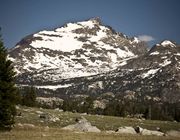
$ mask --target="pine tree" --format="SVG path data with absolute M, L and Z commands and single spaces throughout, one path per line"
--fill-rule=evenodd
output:
M 0 35 L 0 129 L 10 129 L 14 123 L 14 118 L 16 113 L 16 109 L 15 106 L 17 101 L 18 95 L 17 89 L 15 86 L 14 79 L 15 81 L 15 74 L 13 66 L 11 61 L 7 59 L 7 51 L 4 46 Z

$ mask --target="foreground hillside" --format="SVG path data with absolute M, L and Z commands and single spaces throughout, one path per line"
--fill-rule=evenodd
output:
M 165 136 L 151 136 L 134 135 L 115 133 L 118 128 L 124 126 L 130 126 L 134 127 L 139 126 L 151 130 L 155 130 L 159 127 L 163 133 L 172 130 L 180 131 L 180 123 L 175 122 L 161 121 L 155 121 L 136 119 L 107 116 L 95 115 L 83 114 L 67 112 L 64 112 L 60 110 L 41 109 L 37 108 L 22 107 L 18 107 L 18 115 L 16 118 L 16 122 L 15 126 L 11 132 L 0 132 L 0 140 L 8 140 L 12 139 L 25 140 L 43 139 L 47 140 L 66 139 L 101 139 L 111 139 L 125 139 L 123 140 L 130 139 L 143 139 L 141 140 L 148 139 L 179 139 L 175 137 Z M 90 122 L 94 126 L 95 126 L 102 131 L 98 133 L 86 132 L 80 132 L 63 130 L 62 128 L 71 124 L 75 124 L 77 119 L 81 118 L 82 116 Z

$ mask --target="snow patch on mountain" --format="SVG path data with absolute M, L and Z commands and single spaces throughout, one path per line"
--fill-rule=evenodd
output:
M 150 55 L 157 55 L 161 54 L 157 51 L 150 53 Z
M 142 73 L 142 78 L 144 78 L 148 77 L 152 75 L 152 76 L 156 73 L 158 72 L 159 68 L 157 69 L 151 69 L 145 73 L 143 75 Z
M 77 35 L 73 33 L 69 32 L 65 32 L 67 33 L 65 34 L 61 37 L 57 37 L 51 36 L 51 37 L 43 35 L 39 33 L 32 35 L 35 37 L 40 37 L 43 39 L 41 40 L 37 40 L 33 41 L 30 45 L 36 48 L 48 48 L 54 50 L 60 50 L 65 52 L 69 52 L 73 50 L 80 49 L 82 47 L 83 43 L 84 42 L 81 42 L 74 38 L 77 36 Z M 58 35 L 62 35 L 61 33 Z
M 116 51 L 117 51 L 118 56 L 121 56 L 122 58 L 129 57 L 135 57 L 135 55 L 131 52 L 129 50 L 125 51 L 118 48 Z
M 177 53 L 173 55 L 180 56 L 180 53 Z
M 92 28 L 94 27 L 96 22 L 93 22 L 93 20 L 87 20 L 89 21 L 85 21 L 79 22 L 77 23 L 85 27 Z
M 55 90 L 59 88 L 66 88 L 72 86 L 71 84 L 68 84 L 64 85 L 48 85 L 38 86 L 34 85 L 34 87 L 39 88 L 48 89 Z
M 136 43 L 142 42 L 136 37 L 134 37 L 132 41 L 130 41 L 131 44 Z
M 40 32 L 33 35 L 35 37 L 40 38 L 40 40 L 31 41 L 33 42 L 30 45 L 36 48 L 48 48 L 54 50 L 59 50 L 65 52 L 70 52 L 74 50 L 81 49 L 84 44 L 89 44 L 88 40 L 89 41 L 94 42 L 100 41 L 103 37 L 107 37 L 106 30 L 107 32 L 108 28 L 104 26 L 100 26 L 99 24 L 100 30 L 96 32 L 96 35 L 84 34 L 73 32 L 76 31 L 78 29 L 86 28 L 88 29 L 92 29 L 97 23 L 92 20 L 88 20 L 90 21 L 86 21 L 75 23 L 69 23 L 64 27 L 58 28 L 54 31 L 40 31 Z M 81 37 L 86 37 L 88 38 L 86 42 L 79 41 L 79 40 L 77 39 Z M 102 44 L 98 44 L 98 47 L 100 47 L 105 44 L 104 43 Z
M 165 60 L 163 61 L 165 62 L 158 64 L 163 67 L 168 65 L 172 62 L 168 59 L 167 59 Z

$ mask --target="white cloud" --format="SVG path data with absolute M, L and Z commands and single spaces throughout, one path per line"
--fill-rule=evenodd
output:
M 139 40 L 147 42 L 154 41 L 156 39 L 152 37 L 153 36 L 145 35 L 139 35 L 138 38 Z

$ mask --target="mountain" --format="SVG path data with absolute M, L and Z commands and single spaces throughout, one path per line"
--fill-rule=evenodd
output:
M 61 27 L 51 31 L 44 30 L 34 34 L 28 36 L 21 40 L 9 53 L 12 61 L 15 62 L 15 66 L 18 76 L 18 83 L 26 84 L 35 83 L 35 84 L 57 82 L 63 79 L 78 77 L 88 76 L 106 72 L 115 69 L 120 65 L 123 65 L 125 60 L 134 58 L 146 52 L 147 51 L 147 47 L 144 42 L 142 42 L 136 38 L 129 38 L 121 33 L 116 32 L 109 26 L 103 26 L 99 18 L 94 18 L 89 20 L 75 23 L 69 23 Z
M 117 89 L 117 91 L 123 91 L 125 92 L 127 90 L 136 93 L 136 95 L 140 95 L 145 97 L 146 98 L 153 98 L 153 100 L 156 100 L 166 102 L 179 102 L 180 100 L 180 46 L 170 41 L 166 40 L 165 40 L 159 44 L 157 44 L 150 49 L 147 53 L 142 56 L 133 59 L 128 61 L 126 65 L 125 65 L 115 72 L 116 75 L 120 75 L 121 72 L 121 75 L 125 69 L 125 75 L 123 75 L 121 81 L 118 82 L 118 84 L 123 85 L 125 80 L 125 86 L 122 86 L 120 90 Z
M 56 96 L 64 99 L 68 97 L 76 98 L 90 96 L 97 96 L 98 99 L 102 99 L 107 95 L 117 99 L 117 98 L 133 100 L 150 100 L 158 102 L 170 102 L 168 103 L 180 102 L 180 46 L 173 41 L 165 40 L 154 46 L 149 50 L 146 44 L 135 37 L 130 38 L 123 34 L 117 32 L 110 27 L 103 25 L 99 18 L 95 18 L 85 21 L 74 23 L 69 23 L 63 26 L 50 31 L 44 30 L 28 36 L 23 39 L 13 48 L 9 52 L 9 57 L 14 63 L 17 74 L 17 85 L 22 86 L 33 85 L 37 88 L 39 96 Z

